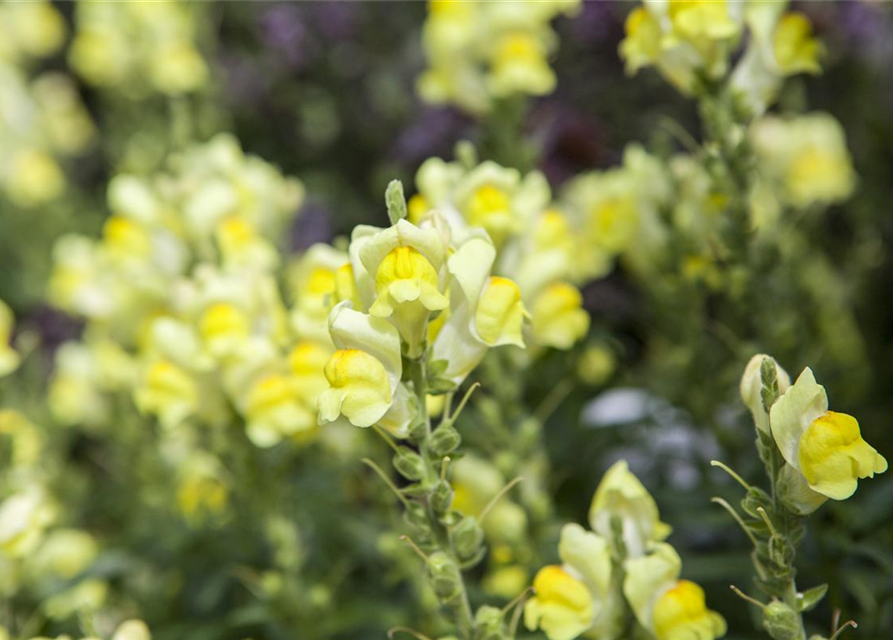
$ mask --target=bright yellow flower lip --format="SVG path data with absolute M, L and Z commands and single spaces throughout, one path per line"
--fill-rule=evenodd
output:
M 319 400 L 320 418 L 327 423 L 333 421 L 342 413 L 354 426 L 367 427 L 377 423 L 390 407 L 392 400 L 392 390 L 385 366 L 372 355 L 357 349 L 342 349 L 335 352 L 326 364 L 324 371 L 325 376 L 330 385 L 321 395 Z
M 812 489 L 832 499 L 842 500 L 852 496 L 857 487 L 857 480 L 885 472 L 888 467 L 887 460 L 862 438 L 857 420 L 848 414 L 827 411 L 809 425 L 800 440 L 799 461 L 801 471 Z
M 726 633 L 726 622 L 719 614 L 706 608 L 704 590 L 696 583 L 686 580 L 679 580 L 676 584 L 662 595 L 655 604 L 654 613 L 654 631 L 658 640 L 683 640 L 688 638 L 711 639 L 720 637 Z
M 551 565 L 542 568 L 536 575 L 533 585 L 536 595 L 528 601 L 524 611 L 525 623 L 529 629 L 541 628 L 550 640 L 572 640 L 587 630 L 591 626 L 593 614 L 593 599 L 586 585 L 557 565 Z
M 449 303 L 447 299 L 438 289 L 438 275 L 431 263 L 416 249 L 406 246 L 398 246 L 388 253 L 379 266 L 375 279 L 377 299 L 370 309 L 372 316 L 387 317 L 393 313 L 395 305 L 418 301 L 429 311 L 443 310 Z

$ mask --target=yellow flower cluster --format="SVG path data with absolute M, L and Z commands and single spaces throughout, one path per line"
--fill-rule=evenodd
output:
M 813 113 L 790 118 L 767 116 L 754 122 L 749 132 L 758 160 L 760 178 L 774 193 L 777 201 L 799 209 L 816 205 L 830 205 L 846 200 L 855 188 L 856 177 L 842 126 L 828 113 Z
M 720 615 L 706 608 L 704 590 L 689 580 L 680 580 L 681 560 L 673 547 L 663 541 L 670 532 L 670 527 L 660 521 L 657 506 L 642 484 L 629 470 L 625 461 L 618 461 L 605 475 L 594 496 L 589 515 L 590 532 L 576 524 L 568 524 L 562 529 L 558 552 L 563 564 L 546 566 L 539 571 L 533 582 L 535 594 L 527 603 L 523 612 L 528 629 L 541 628 L 550 640 L 572 640 L 580 636 L 601 640 L 618 640 L 627 626 L 626 612 L 631 610 L 637 621 L 656 640 L 715 639 L 725 634 L 727 624 Z M 618 560 L 622 568 L 622 581 L 618 574 Z
M 196 38 L 200 7 L 183 2 L 162 1 L 147 3 L 140 2 L 108 3 L 81 2 L 77 4 L 75 14 L 76 31 L 69 53 L 69 63 L 84 80 L 95 86 L 114 89 L 130 97 L 138 98 L 154 92 L 175 96 L 199 90 L 209 81 L 209 69 L 197 47 Z
M 427 354 L 427 361 L 440 364 L 436 374 L 443 381 L 457 386 L 475 368 L 490 347 L 511 344 L 523 347 L 522 326 L 527 315 L 518 287 L 512 280 L 491 275 L 497 251 L 487 233 L 479 227 L 452 226 L 448 219 L 436 212 L 426 215 L 418 225 L 402 218 L 386 229 L 360 225 L 353 230 L 346 262 L 333 277 L 333 294 L 328 299 L 334 305 L 329 314 L 329 333 L 337 350 L 327 362 L 324 371 L 328 386 L 319 399 L 320 423 L 331 423 L 342 418 L 361 428 L 378 424 L 399 437 L 405 437 L 418 410 L 416 397 L 403 380 L 403 358 L 418 359 Z
M 418 192 L 409 202 L 410 220 L 421 221 L 433 216 L 448 220 L 453 229 L 483 228 L 489 235 L 497 252 L 493 269 L 494 274 L 511 278 L 519 286 L 524 303 L 532 314 L 528 342 L 532 345 L 546 346 L 566 350 L 588 333 L 590 318 L 582 306 L 582 296 L 577 287 L 595 274 L 582 264 L 590 259 L 591 249 L 581 252 L 579 229 L 565 212 L 562 204 L 552 204 L 550 187 L 541 172 L 532 172 L 523 176 L 516 170 L 487 161 L 471 167 L 432 157 L 421 166 L 416 177 Z
M 0 103 L 3 107 L 0 111 L 0 190 L 17 206 L 34 207 L 59 198 L 65 190 L 66 180 L 60 161 L 85 152 L 95 134 L 93 124 L 70 78 L 61 73 L 48 71 L 35 76 L 30 73 L 36 62 L 59 51 L 66 37 L 66 26 L 62 17 L 49 2 L 38 0 L 33 2 L 7 3 L 0 6 Z
M 818 73 L 821 47 L 812 35 L 812 27 L 804 15 L 794 12 L 785 12 L 788 2 L 734 2 L 730 0 L 670 0 L 666 2 L 647 1 L 630 13 L 625 24 L 626 36 L 620 45 L 620 53 L 626 64 L 627 73 L 632 74 L 645 67 L 654 66 L 664 78 L 684 94 L 692 94 L 699 90 L 702 80 L 718 81 L 730 76 L 732 86 L 755 112 L 760 113 L 773 101 L 784 77 L 800 73 Z M 730 75 L 730 58 L 742 41 L 746 30 L 749 34 L 746 50 Z
M 449 103 L 473 113 L 484 113 L 492 108 L 494 101 L 521 94 L 543 95 L 553 92 L 557 80 L 547 60 L 556 45 L 556 37 L 549 22 L 561 14 L 571 14 L 579 8 L 580 0 L 548 0 L 532 3 L 515 0 L 495 2 L 464 0 L 430 0 L 428 16 L 423 28 L 422 40 L 429 67 L 418 80 L 418 90 L 423 99 L 435 104 Z
M 856 419 L 849 415 L 828 410 L 828 399 L 824 387 L 818 384 L 811 369 L 805 368 L 792 386 L 787 373 L 768 356 L 758 355 L 752 358 L 743 375 L 741 385 L 742 398 L 754 417 L 757 428 L 771 434 L 785 462 L 780 473 L 779 492 L 788 507 L 801 514 L 811 513 L 828 499 L 845 500 L 856 492 L 859 479 L 869 478 L 888 469 L 888 461 L 863 439 Z M 760 394 L 762 386 L 760 368 L 767 357 L 774 365 L 777 373 L 778 389 L 782 394 L 767 413 Z
M 303 382 L 308 361 L 318 364 L 320 356 L 304 344 L 289 323 L 276 274 L 280 261 L 277 239 L 282 237 L 302 200 L 302 185 L 256 157 L 245 155 L 234 138 L 221 134 L 204 145 L 198 145 L 172 157 L 166 170 L 149 177 L 119 175 L 110 182 L 108 200 L 112 214 L 106 221 L 100 241 L 81 236 L 63 236 L 54 248 L 55 265 L 49 287 L 50 300 L 59 307 L 88 321 L 82 341 L 63 345 L 58 352 L 56 373 L 50 391 L 50 407 L 61 422 L 101 425 L 107 414 L 107 392 L 132 391 L 137 407 L 171 429 L 189 419 L 212 425 L 227 421 L 232 406 L 246 419 L 249 437 L 261 446 L 315 426 L 315 398 L 301 399 L 311 388 Z
M 0 415 L 0 448 L 4 473 L 0 483 L 0 596 L 9 597 L 24 589 L 45 590 L 48 584 L 58 584 L 60 580 L 71 584 L 46 601 L 46 612 L 51 617 L 66 617 L 62 612 L 66 603 L 71 603 L 88 591 L 97 596 L 92 602 L 98 606 L 102 603 L 107 585 L 102 579 L 81 578 L 82 573 L 93 563 L 98 554 L 98 544 L 91 534 L 84 530 L 63 526 L 65 516 L 62 506 L 55 499 L 49 488 L 56 483 L 60 464 L 44 431 L 17 411 L 2 409 Z M 0 625 L 0 638 L 5 630 Z

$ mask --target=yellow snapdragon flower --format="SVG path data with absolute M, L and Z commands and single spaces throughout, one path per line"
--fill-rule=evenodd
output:
M 206 62 L 196 48 L 195 8 L 175 2 L 153 2 L 149 10 L 140 3 L 105 4 L 105 3 L 78 5 L 75 12 L 76 31 L 69 53 L 69 62 L 78 74 L 91 84 L 121 91 L 130 96 L 142 97 L 152 90 L 173 96 L 196 91 L 207 83 L 209 73 Z
M 856 419 L 849 415 L 828 410 L 828 400 L 824 387 L 818 385 L 811 369 L 806 368 L 791 387 L 773 405 L 770 412 L 770 423 L 772 434 L 787 465 L 802 475 L 811 490 L 831 499 L 842 500 L 850 497 L 856 491 L 859 479 L 868 478 L 888 470 L 888 461 L 863 439 Z
M 569 349 L 589 331 L 590 316 L 582 307 L 582 296 L 579 289 L 566 282 L 555 282 L 544 289 L 534 300 L 531 314 L 533 335 L 536 342 L 543 345 L 565 350 Z
M 182 472 L 176 494 L 177 505 L 181 512 L 187 520 L 196 521 L 206 516 L 218 516 L 225 512 L 229 499 L 229 490 L 223 479 L 219 464 L 211 455 L 195 452 L 190 454 L 182 468 Z
M 518 95 L 545 95 L 552 91 L 556 83 L 554 74 L 547 61 L 557 41 L 549 23 L 557 15 L 574 13 L 580 7 L 578 0 L 530 3 L 507 1 L 502 2 L 435 0 L 428 3 L 429 13 L 422 30 L 422 43 L 429 66 L 418 79 L 418 90 L 422 98 L 433 103 L 452 103 L 472 113 L 481 114 L 490 110 L 495 100 Z
M 38 547 L 44 538 L 46 529 L 56 517 L 56 509 L 45 491 L 39 485 L 30 485 L 27 489 L 9 496 L 0 505 L 0 554 L 9 558 L 22 558 L 30 556 Z
M 678 576 L 681 571 L 681 560 L 675 550 L 667 543 L 657 543 L 649 554 L 628 560 L 624 565 L 625 571 L 623 591 L 639 623 L 653 634 L 657 640 L 683 640 L 694 637 L 703 640 L 713 640 L 726 634 L 727 626 L 722 616 L 706 607 L 704 592 L 700 586 L 688 580 L 679 580 Z
M 319 396 L 319 419 L 322 424 L 335 421 L 342 415 L 354 426 L 366 427 L 379 423 L 399 435 L 404 435 L 412 416 L 407 411 L 408 394 L 402 390 L 402 358 L 399 334 L 393 325 L 386 320 L 352 310 L 346 301 L 333 308 L 329 322 L 332 339 L 338 349 L 325 365 L 324 373 L 329 385 Z
M 573 576 L 561 567 L 552 565 L 545 567 L 538 572 L 534 580 L 533 587 L 536 595 L 529 600 L 525 606 L 525 623 L 529 629 L 541 628 L 550 640 L 571 640 L 579 636 L 591 626 L 594 602 L 585 584 Z
M 622 523 L 622 534 L 629 556 L 634 557 L 644 554 L 650 543 L 664 540 L 672 531 L 670 526 L 660 521 L 658 509 L 655 501 L 635 475 L 629 471 L 628 464 L 625 460 L 619 460 L 606 472 L 595 493 L 590 506 L 589 519 L 592 530 L 606 537 L 612 536 L 611 521 L 613 517 L 619 516 Z
M 134 400 L 141 413 L 156 415 L 163 426 L 167 428 L 175 428 L 199 409 L 199 391 L 195 380 L 185 371 L 170 361 L 160 359 L 149 365 L 140 384 L 134 392 Z
M 816 204 L 826 205 L 844 201 L 851 195 L 855 187 L 856 177 L 842 127 L 832 116 L 822 113 L 815 113 L 793 118 L 765 117 L 755 122 L 752 126 L 750 135 L 760 162 L 760 169 L 771 183 L 776 185 L 782 199 L 794 207 L 803 208 Z
M 773 37 L 773 52 L 779 68 L 785 75 L 789 75 L 803 72 L 816 74 L 822 70 L 819 61 L 822 48 L 818 40 L 812 37 L 812 26 L 807 17 L 800 12 L 792 12 L 784 15 L 779 21 Z
M 622 621 L 623 608 L 613 583 L 613 569 L 610 546 L 607 539 L 576 524 L 568 524 L 562 528 L 558 554 L 563 562 L 561 566 L 547 566 L 540 570 L 534 580 L 535 595 L 526 604 L 524 613 L 526 626 L 530 629 L 541 628 L 550 640 L 571 640 L 581 635 L 600 638 L 615 638 L 619 632 Z
M 315 426 L 315 415 L 302 404 L 292 380 L 284 374 L 274 373 L 259 378 L 249 389 L 244 409 L 247 434 L 254 444 L 260 447 L 267 447 L 276 444 L 284 437 L 308 430 Z
M 625 23 L 626 36 L 618 48 L 625 61 L 627 73 L 633 74 L 643 67 L 653 66 L 682 93 L 689 94 L 695 89 L 697 76 L 702 75 L 718 80 L 726 73 L 730 53 L 743 31 L 743 22 L 739 4 L 722 0 L 706 2 L 695 0 L 670 0 L 670 2 L 646 2 L 631 12 Z
M 812 35 L 812 28 L 805 15 L 795 12 L 785 13 L 788 2 L 752 2 L 744 4 L 744 17 L 750 36 L 747 48 L 732 74 L 730 85 L 757 116 L 761 114 L 776 100 L 785 77 L 799 73 L 821 73 L 819 58 L 822 52 L 822 46 Z
M 45 0 L 34 0 L 27 2 L 5 3 L 0 9 L 0 60 L 17 61 L 22 55 L 37 58 L 43 58 L 51 55 L 58 51 L 64 43 L 67 30 L 63 16 L 53 7 L 52 3 Z
M 432 313 L 445 309 L 450 303 L 444 292 L 442 269 L 445 263 L 447 247 L 442 235 L 435 228 L 420 228 L 405 220 L 400 220 L 394 226 L 375 232 L 368 228 L 364 230 L 365 235 L 354 234 L 351 247 L 358 254 L 360 265 L 354 264 L 355 274 L 360 268 L 370 285 L 373 298 L 368 311 L 373 317 L 390 319 L 408 346 L 410 357 L 417 357 L 421 354 L 428 322 Z
M 692 637 L 703 638 L 717 638 L 725 635 L 727 626 L 724 619 L 717 613 L 706 608 L 704 590 L 696 583 L 686 580 L 679 580 L 657 600 L 654 610 L 654 629 L 657 640 L 685 640 Z

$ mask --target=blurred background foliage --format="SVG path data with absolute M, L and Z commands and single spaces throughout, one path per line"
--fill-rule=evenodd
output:
M 836 407 L 859 417 L 864 435 L 880 452 L 893 452 L 893 431 L 889 427 L 893 389 L 893 129 L 893 13 L 889 4 L 870 2 L 798 2 L 826 46 L 822 75 L 796 77 L 785 86 L 778 112 L 828 111 L 842 123 L 859 182 L 852 199 L 798 222 L 809 246 L 819 248 L 840 274 L 842 303 L 855 322 L 821 328 L 816 300 L 802 289 L 823 285 L 821 273 L 786 263 L 770 251 L 761 258 L 757 297 L 740 302 L 666 278 L 646 293 L 622 266 L 583 290 L 592 319 L 591 343 L 610 345 L 611 358 L 589 382 L 580 381 L 565 353 L 549 353 L 520 381 L 482 371 L 485 394 L 535 411 L 563 379 L 572 382 L 542 430 L 558 520 L 583 521 L 593 491 L 607 466 L 623 456 L 657 499 L 690 578 L 706 586 L 711 607 L 724 613 L 734 638 L 759 637 L 747 610 L 726 588 L 750 573 L 743 535 L 708 498 L 735 495 L 735 487 L 707 462 L 723 458 L 750 480 L 760 477 L 748 417 L 738 398 L 737 381 L 749 354 L 770 352 L 793 373 L 810 364 L 824 382 Z M 147 173 L 159 169 L 168 153 L 220 131 L 232 131 L 245 149 L 304 182 L 306 197 L 284 243 L 293 253 L 348 233 L 358 223 L 382 224 L 384 188 L 395 177 L 409 187 L 421 162 L 432 155 L 451 159 L 457 140 L 475 141 L 481 157 L 520 167 L 532 161 L 499 141 L 499 114 L 477 119 L 452 108 L 427 106 L 414 93 L 414 80 L 424 66 L 419 33 L 426 11 L 423 3 L 359 2 L 229 3 L 187 5 L 196 45 L 207 63 L 209 82 L 189 93 L 125 92 L 95 85 L 70 68 L 71 34 L 56 52 L 27 62 L 29 76 L 61 71 L 71 79 L 97 131 L 89 145 L 61 161 L 68 182 L 59 198 L 30 207 L 0 192 L 0 296 L 16 313 L 19 345 L 31 350 L 21 371 L 0 383 L 0 405 L 24 411 L 36 424 L 53 423 L 42 396 L 56 345 L 79 335 L 80 324 L 43 303 L 55 239 L 71 231 L 97 236 L 107 215 L 106 185 L 117 172 Z M 396 523 L 390 495 L 354 456 L 339 455 L 338 447 L 382 457 L 381 443 L 354 433 L 350 443 L 313 443 L 315 456 L 288 447 L 257 451 L 235 425 L 213 446 L 233 477 L 251 482 L 229 487 L 229 507 L 223 516 L 192 523 L 168 508 L 176 493 L 165 468 L 151 452 L 157 441 L 127 399 L 115 407 L 115 441 L 84 430 L 55 430 L 50 450 L 59 469 L 54 490 L 77 524 L 102 539 L 102 551 L 90 574 L 113 584 L 115 610 L 144 618 L 157 638 L 379 638 L 393 625 L 434 628 L 434 603 L 415 604 L 415 558 L 392 539 Z M 521 125 L 534 150 L 532 164 L 544 172 L 555 190 L 577 173 L 619 165 L 627 143 L 639 141 L 660 157 L 680 150 L 679 127 L 700 137 L 697 108 L 650 71 L 629 79 L 617 52 L 629 4 L 587 1 L 578 17 L 556 20 L 561 45 L 552 64 L 559 81 L 556 93 L 532 102 Z M 815 516 L 798 564 L 805 584 L 828 582 L 833 588 L 814 619 L 829 620 L 834 607 L 861 623 L 855 637 L 893 639 L 893 482 L 884 477 L 861 487 L 857 500 L 829 504 Z M 89 632 L 84 616 L 19 617 L 62 588 L 49 583 L 0 603 L 0 621 L 41 634 Z M 558 529 L 548 528 L 537 539 L 536 557 L 551 561 Z M 80 4 L 55 4 L 70 33 L 75 35 Z M 461 427 L 472 444 L 486 418 L 483 405 Z M 743 318 L 735 327 L 721 324 L 729 316 Z M 430 611 L 428 619 L 412 619 L 410 612 Z

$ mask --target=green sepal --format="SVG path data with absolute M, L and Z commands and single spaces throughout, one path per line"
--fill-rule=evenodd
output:
M 797 604 L 799 611 L 803 612 L 813 610 L 827 593 L 828 587 L 827 583 L 812 588 L 802 593 L 797 593 Z

